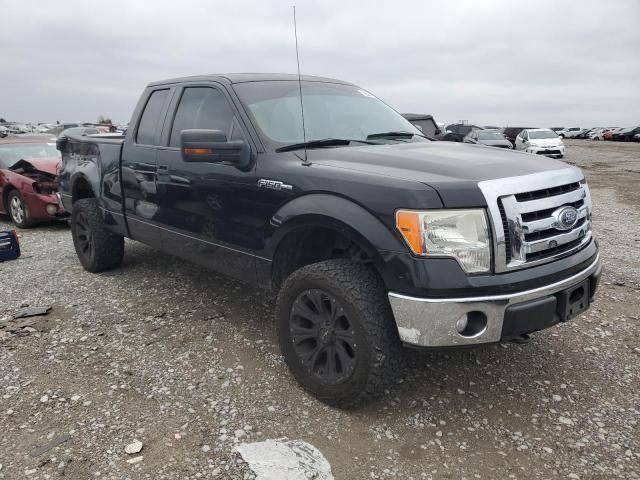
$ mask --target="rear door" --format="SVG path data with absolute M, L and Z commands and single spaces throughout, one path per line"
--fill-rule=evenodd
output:
M 162 247 L 160 231 L 162 223 L 159 217 L 159 212 L 157 190 L 157 157 L 162 129 L 173 90 L 168 87 L 157 87 L 146 90 L 136 110 L 141 113 L 132 117 L 138 119 L 136 125 L 131 125 L 131 135 L 127 135 L 122 153 L 121 173 L 124 196 L 124 208 L 131 237 L 142 242 L 158 248 Z
M 160 216 L 166 228 L 163 232 L 164 250 L 234 277 L 255 283 L 255 251 L 261 245 L 258 233 L 264 221 L 255 172 L 255 161 L 244 171 L 231 164 L 185 162 L 181 156 L 180 133 L 187 129 L 210 129 L 223 131 L 228 140 L 244 140 L 251 146 L 249 135 L 225 87 L 214 82 L 188 84 L 177 88 L 163 135 L 163 145 L 159 151 L 158 162 L 159 173 L 158 186 Z M 252 157 L 255 158 L 255 148 L 252 147 Z

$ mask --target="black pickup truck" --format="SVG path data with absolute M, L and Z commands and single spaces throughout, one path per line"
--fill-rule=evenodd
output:
M 57 140 L 64 164 L 59 178 L 61 203 L 72 215 L 72 236 L 79 260 L 87 271 L 97 272 L 116 267 L 122 262 L 125 236 L 241 280 L 278 291 L 276 316 L 282 353 L 296 380 L 321 400 L 342 407 L 355 406 L 381 394 L 399 376 L 406 346 L 429 348 L 457 347 L 528 338 L 527 334 L 569 320 L 590 307 L 601 271 L 597 244 L 592 235 L 590 193 L 581 170 L 549 158 L 473 145 L 430 141 L 398 113 L 364 89 L 342 81 L 315 77 L 301 77 L 277 74 L 234 74 L 183 78 L 150 83 L 134 111 L 126 137 L 62 137 Z M 303 134 L 300 87 L 304 101 L 304 130 Z

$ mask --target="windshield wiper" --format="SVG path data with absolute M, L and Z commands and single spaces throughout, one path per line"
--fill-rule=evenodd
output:
M 365 140 L 349 139 L 327 138 L 325 139 L 313 140 L 305 142 L 297 143 L 277 148 L 275 152 L 286 152 L 301 149 L 306 147 L 307 149 L 335 146 L 346 146 L 353 142 L 362 143 L 372 145 L 377 144 L 377 142 L 372 142 Z
M 392 131 L 388 132 L 384 132 L 371 134 L 367 136 L 367 139 L 386 138 L 410 138 L 414 136 L 421 136 L 427 138 L 423 135 L 406 131 Z

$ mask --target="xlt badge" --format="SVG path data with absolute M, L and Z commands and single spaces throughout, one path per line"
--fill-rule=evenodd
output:
M 263 188 L 268 189 L 279 191 L 290 191 L 293 189 L 292 185 L 286 184 L 280 181 L 264 179 L 259 179 L 257 184 L 259 188 Z

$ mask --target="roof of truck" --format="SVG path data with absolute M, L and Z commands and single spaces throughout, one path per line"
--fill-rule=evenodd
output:
M 173 83 L 207 81 L 223 81 L 231 83 L 260 82 L 258 81 L 298 81 L 298 74 L 272 73 L 226 73 L 224 74 L 215 74 L 192 76 L 176 78 L 158 81 L 150 83 L 149 86 L 153 86 Z M 315 82 L 336 83 L 348 85 L 353 85 L 348 82 L 331 78 L 305 75 L 301 75 L 301 80 L 307 82 Z

